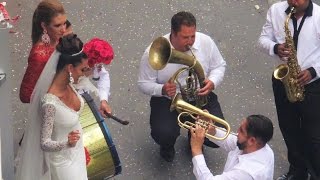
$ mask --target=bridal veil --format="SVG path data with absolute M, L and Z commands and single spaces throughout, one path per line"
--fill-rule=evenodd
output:
M 16 180 L 50 180 L 50 170 L 48 162 L 46 160 L 45 153 L 41 148 L 40 141 L 42 118 L 41 104 L 41 100 L 48 90 L 51 84 L 56 73 L 56 69 L 60 55 L 60 51 L 59 53 L 56 49 L 50 57 L 43 70 L 37 82 L 32 94 L 31 98 L 31 102 L 29 106 L 29 116 L 23 141 L 21 146 L 21 150 L 18 164 L 16 174 Z

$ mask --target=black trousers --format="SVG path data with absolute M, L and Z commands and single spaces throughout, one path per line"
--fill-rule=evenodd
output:
M 180 128 L 177 122 L 178 111 L 170 112 L 171 100 L 165 97 L 151 97 L 150 103 L 151 109 L 150 119 L 151 133 L 152 138 L 154 139 L 156 143 L 163 147 L 173 147 L 175 143 L 177 138 L 180 134 Z M 218 101 L 217 95 L 212 92 L 208 94 L 208 104 L 202 109 L 207 109 L 210 113 L 220 118 L 224 119 L 219 102 Z
M 307 173 L 307 169 L 315 176 L 319 178 L 320 176 L 320 79 L 317 80 L 305 86 L 305 99 L 301 102 L 290 103 L 287 99 L 283 83 L 280 81 L 273 78 L 272 80 L 273 84 L 273 88 L 280 129 L 284 138 L 288 151 L 288 160 L 290 164 L 290 169 L 302 173 Z

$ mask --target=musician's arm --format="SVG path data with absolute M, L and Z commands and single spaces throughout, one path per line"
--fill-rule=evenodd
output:
M 313 63 L 316 65 L 313 65 L 314 72 L 313 73 L 311 69 L 311 72 L 310 72 L 313 78 L 318 77 L 320 77 L 320 57 L 319 55 L 316 61 L 316 63 Z M 320 15 L 318 15 L 316 19 L 315 17 L 315 21 L 318 37 L 318 41 L 320 41 Z M 319 53 L 320 51 L 320 47 L 318 46 L 317 52 Z
M 149 57 L 149 48 L 148 48 L 143 55 L 140 64 L 138 80 L 138 86 L 140 90 L 141 91 L 145 94 L 152 96 L 162 96 L 162 90 L 163 84 L 161 84 L 157 83 L 157 71 L 155 70 L 153 70 L 148 61 Z
M 215 43 L 211 38 L 209 44 L 210 44 L 209 63 L 209 70 L 208 79 L 213 82 L 215 88 L 220 85 L 223 80 L 224 75 L 226 66 L 226 63 L 221 54 L 218 48 Z
M 101 65 L 101 69 L 99 73 L 99 77 L 100 77 L 97 83 L 98 90 L 99 94 L 100 102 L 100 110 L 103 112 L 106 112 L 111 113 L 112 111 L 110 106 L 108 102 L 108 98 L 110 93 L 110 81 L 109 72 L 102 66 Z M 101 114 L 106 117 L 104 114 L 104 113 Z
M 109 73 L 102 65 L 101 69 L 100 73 L 99 71 L 100 78 L 97 83 L 97 87 L 98 87 L 100 101 L 104 101 L 102 100 L 108 101 L 108 99 L 110 92 L 110 78 Z
M 55 114 L 56 110 L 53 104 L 44 104 L 42 107 L 42 119 L 43 119 L 41 127 L 41 141 L 40 139 L 41 148 L 45 151 L 51 152 L 60 151 L 69 147 L 67 138 L 65 141 L 55 141 L 51 139 L 54 123 L 55 118 Z
M 237 148 L 237 137 L 235 135 L 231 134 L 229 134 L 227 138 L 224 140 L 217 140 L 209 138 L 209 140 L 215 143 L 220 147 L 226 151 L 227 152 L 229 152 Z M 215 131 L 217 133 L 213 134 L 216 137 L 224 137 L 225 135 L 225 131 L 221 130 L 216 128 Z
M 277 49 L 277 41 L 275 37 L 274 29 L 272 21 L 272 17 L 273 9 L 272 6 L 268 11 L 267 13 L 266 22 L 263 27 L 258 42 L 259 47 L 271 56 L 272 56 L 276 55 Z

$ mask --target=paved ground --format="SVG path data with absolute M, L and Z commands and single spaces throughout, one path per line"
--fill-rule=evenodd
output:
M 272 59 L 258 50 L 256 43 L 265 20 L 265 16 L 270 3 L 277 0 L 224 0 L 193 0 L 183 1 L 161 0 L 153 1 L 141 0 L 132 1 L 126 0 L 109 0 L 67 1 L 63 0 L 69 19 L 74 24 L 74 30 L 84 42 L 95 36 L 106 39 L 113 45 L 115 52 L 115 58 L 110 67 L 111 79 L 111 96 L 110 101 L 114 112 L 117 116 L 130 121 L 130 126 L 123 126 L 111 120 L 108 123 L 123 166 L 123 173 L 114 179 L 193 179 L 191 157 L 187 150 L 187 144 L 186 131 L 181 130 L 182 136 L 178 139 L 175 147 L 177 151 L 176 157 L 173 163 L 164 162 L 159 155 L 159 149 L 150 136 L 149 119 L 149 98 L 138 91 L 136 84 L 140 59 L 146 47 L 157 37 L 169 32 L 170 28 L 170 19 L 177 11 L 186 10 L 191 12 L 197 17 L 198 30 L 209 35 L 214 39 L 228 64 L 223 84 L 215 91 L 218 95 L 226 120 L 232 125 L 232 129 L 235 133 L 241 119 L 251 114 L 264 114 L 273 120 L 275 128 L 274 139 L 270 142 L 275 154 L 275 178 L 287 171 L 288 165 L 286 157 L 286 148 L 281 134 L 278 127 L 271 85 L 271 75 L 275 65 Z M 27 105 L 21 104 L 18 98 L 19 86 L 25 70 L 27 59 L 31 44 L 30 38 L 32 14 L 39 0 L 11 0 L 7 4 L 12 16 L 19 13 L 22 17 L 16 27 L 18 34 L 11 34 L 10 42 L 12 69 L 10 76 L 12 80 L 12 113 L 15 131 L 15 145 L 22 134 L 27 118 Z M 205 148 L 205 155 L 209 168 L 215 173 L 221 173 L 225 162 L 226 154 L 218 149 Z M 255 8 L 256 4 L 260 8 Z M 319 0 L 315 1 L 319 4 Z

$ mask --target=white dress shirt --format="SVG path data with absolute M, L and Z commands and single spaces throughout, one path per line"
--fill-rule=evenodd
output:
M 316 72 L 316 76 L 311 82 L 319 78 L 320 76 L 320 7 L 314 3 L 313 4 L 312 16 L 308 16 L 305 20 L 301 29 L 298 39 L 297 56 L 298 62 L 302 70 L 309 69 L 307 68 L 313 67 Z M 269 55 L 274 56 L 275 54 L 273 49 L 274 49 L 275 44 L 281 44 L 285 42 L 285 37 L 284 24 L 287 17 L 285 10 L 289 7 L 288 2 L 285 1 L 273 4 L 268 11 L 265 24 L 263 27 L 259 40 L 259 46 L 266 51 Z M 292 19 L 290 19 L 289 23 L 289 27 L 292 36 L 294 35 Z M 297 20 L 297 26 L 299 27 L 302 17 Z
M 99 94 L 100 101 L 105 100 L 108 102 L 108 98 L 110 94 L 110 79 L 109 72 L 105 69 L 106 68 L 102 66 L 101 71 L 99 73 L 100 78 L 97 83 L 98 90 Z
M 196 32 L 195 41 L 191 48 L 193 53 L 202 66 L 204 70 L 205 76 L 215 84 L 215 88 L 222 82 L 224 75 L 226 63 L 223 58 L 213 40 L 208 36 L 200 32 Z M 146 50 L 142 57 L 140 65 L 140 70 L 138 80 L 138 86 L 141 91 L 146 94 L 152 96 L 162 96 L 162 90 L 163 84 L 165 84 L 176 71 L 183 67 L 187 66 L 179 64 L 168 63 L 164 69 L 160 70 L 153 70 L 149 63 L 149 52 L 150 46 Z M 178 79 L 182 86 L 186 84 L 185 79 L 189 73 L 185 72 L 186 73 L 181 74 Z M 163 36 L 170 41 L 170 34 Z M 192 55 L 190 51 L 185 54 Z M 171 46 L 173 48 L 172 43 Z M 179 89 L 176 90 L 179 91 Z
M 262 148 L 254 152 L 246 154 L 242 154 L 242 150 L 239 150 L 236 144 L 237 140 L 237 137 L 233 135 L 229 135 L 226 139 L 222 141 L 212 140 L 223 149 L 229 152 L 223 173 L 219 175 L 214 176 L 210 171 L 207 166 L 203 154 L 192 157 L 193 167 L 193 172 L 198 180 L 272 180 L 274 171 L 274 155 L 272 150 L 267 143 L 263 148 Z M 225 133 L 222 131 L 217 129 L 216 137 L 223 137 Z

